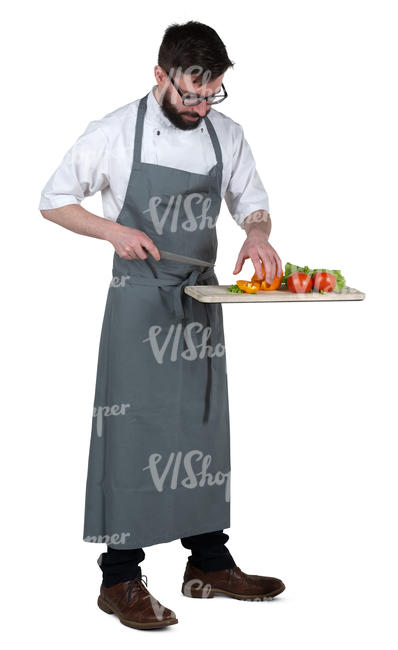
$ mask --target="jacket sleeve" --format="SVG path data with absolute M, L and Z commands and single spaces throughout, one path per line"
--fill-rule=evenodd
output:
M 265 210 L 269 213 L 269 204 L 268 195 L 264 187 L 258 174 L 252 152 L 245 138 L 243 128 L 238 124 L 238 129 L 234 139 L 232 170 L 230 179 L 224 197 L 228 208 L 232 216 L 239 225 L 242 225 L 245 218 L 255 210 Z
M 68 150 L 60 164 L 49 179 L 42 191 L 39 205 L 39 209 L 49 209 L 61 207 L 68 204 L 80 204 L 85 197 L 93 195 L 100 190 L 104 190 L 109 184 L 109 176 L 108 169 L 109 161 L 107 136 L 97 120 L 89 123 L 84 133 L 80 136 L 72 147 Z

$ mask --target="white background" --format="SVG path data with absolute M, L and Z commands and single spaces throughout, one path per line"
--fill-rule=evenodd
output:
M 4 399 L 2 409 L 3 462 L 1 583 L 12 636 L 7 646 L 29 647 L 38 641 L 41 648 L 98 647 L 145 643 L 147 647 L 215 647 L 259 643 L 273 649 L 396 648 L 396 397 L 396 338 L 397 144 L 397 24 L 394 2 L 277 0 L 260 3 L 199 2 L 47 2 L 9 4 L 2 27 L 2 245 Z M 287 590 L 273 602 L 249 603 L 221 597 L 206 601 L 184 598 L 180 591 L 187 553 L 178 541 L 148 548 L 143 568 L 154 596 L 177 613 L 180 623 L 159 633 L 130 630 L 96 608 L 101 575 L 96 559 L 105 546 L 82 542 L 84 494 L 99 336 L 114 251 L 109 243 L 76 235 L 42 219 L 37 207 L 41 189 L 66 152 L 90 121 L 146 94 L 154 83 L 153 70 L 163 32 L 171 22 L 202 21 L 216 28 L 236 66 L 224 75 L 229 97 L 221 109 L 243 126 L 269 197 L 273 228 L 270 240 L 285 263 L 342 269 L 348 284 L 367 293 L 363 303 L 225 305 L 224 312 L 231 418 L 232 466 L 232 511 L 229 548 L 241 570 L 283 578 Z M 218 221 L 219 251 L 216 272 L 221 285 L 233 282 L 232 270 L 244 236 L 224 206 Z M 87 208 L 101 215 L 100 195 L 85 202 Z M 251 278 L 253 267 L 248 261 L 239 278 Z

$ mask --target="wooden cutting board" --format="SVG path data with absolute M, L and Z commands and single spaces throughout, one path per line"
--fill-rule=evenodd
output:
M 228 289 L 229 285 L 189 285 L 185 287 L 184 292 L 200 302 L 213 303 L 233 303 L 256 302 L 282 302 L 343 301 L 363 300 L 366 297 L 364 293 L 350 287 L 344 287 L 342 291 L 323 294 L 316 292 L 298 294 L 290 292 L 285 285 L 274 291 L 259 291 L 255 294 L 243 294 L 231 293 Z

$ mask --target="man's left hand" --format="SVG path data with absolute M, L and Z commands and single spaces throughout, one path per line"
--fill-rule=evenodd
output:
M 265 272 L 265 279 L 268 284 L 271 284 L 275 277 L 279 277 L 283 271 L 282 263 L 277 253 L 268 240 L 269 232 L 269 226 L 266 230 L 264 223 L 252 223 L 247 229 L 247 237 L 239 253 L 235 268 L 233 273 L 238 274 L 242 269 L 245 260 L 249 258 L 252 260 L 257 277 L 263 279 L 262 263 L 264 264 Z

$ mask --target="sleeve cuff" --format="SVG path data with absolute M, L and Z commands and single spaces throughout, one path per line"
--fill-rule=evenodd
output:
M 246 208 L 243 212 L 241 211 L 233 215 L 233 217 L 239 226 L 243 227 L 243 223 L 246 218 L 251 214 L 256 211 L 261 210 L 263 210 L 270 214 L 269 210 L 269 206 L 259 205 L 251 205 Z
M 39 206 L 39 210 L 53 209 L 65 206 L 71 204 L 76 204 L 80 205 L 81 201 L 74 196 L 68 195 L 59 195 L 50 197 L 46 196 L 42 196 L 40 200 Z

